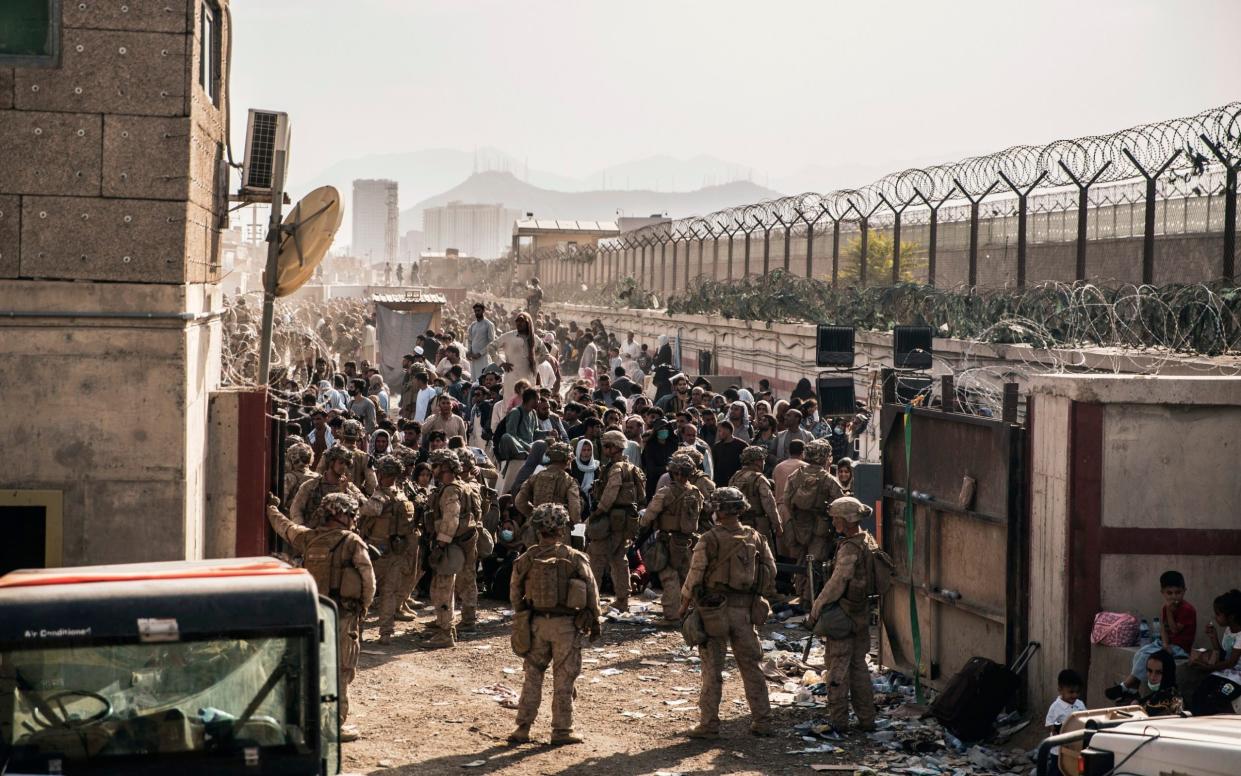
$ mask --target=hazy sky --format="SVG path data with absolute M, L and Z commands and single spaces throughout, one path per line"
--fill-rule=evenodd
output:
M 659 153 L 683 157 L 705 153 L 755 168 L 756 181 L 814 165 L 947 161 L 1012 145 L 1111 130 L 1192 112 L 1241 98 L 1241 0 L 1101 0 L 846 2 L 615 0 L 234 0 L 235 48 L 232 80 L 234 141 L 242 143 L 246 107 L 286 110 L 292 114 L 294 179 L 306 179 L 342 158 L 428 148 L 492 146 L 527 159 L 531 167 L 579 177 L 599 168 Z M 841 188 L 869 181 L 838 181 Z

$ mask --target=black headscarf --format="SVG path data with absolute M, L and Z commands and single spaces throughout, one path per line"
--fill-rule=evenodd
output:
M 804 377 L 799 380 L 794 389 L 791 396 L 795 398 L 804 400 L 810 398 L 815 398 L 816 395 L 809 379 Z

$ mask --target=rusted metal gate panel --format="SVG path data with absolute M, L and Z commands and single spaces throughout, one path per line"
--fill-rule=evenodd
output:
M 914 635 L 910 615 L 910 589 L 913 585 L 921 642 L 920 674 L 925 684 L 938 689 L 974 655 L 1008 664 L 1025 644 L 1025 428 L 1002 420 L 929 409 L 887 405 L 882 412 L 882 456 L 884 489 L 881 542 L 896 564 L 893 586 L 881 604 L 881 657 L 883 664 L 912 674 L 915 663 Z M 907 490 L 913 493 L 914 531 L 912 568 L 909 559 L 905 513 Z M 910 442 L 907 467 L 906 432 Z

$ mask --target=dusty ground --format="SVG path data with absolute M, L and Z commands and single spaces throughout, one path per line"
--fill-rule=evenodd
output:
M 894 772 L 899 760 L 914 765 L 914 759 L 882 751 L 877 743 L 857 735 L 836 743 L 844 753 L 789 754 L 824 742 L 805 742 L 792 726 L 812 720 L 825 721 L 825 708 L 775 707 L 776 737 L 761 739 L 748 734 L 749 718 L 739 677 L 730 658 L 721 712 L 723 736 L 716 742 L 691 741 L 683 733 L 696 723 L 699 674 L 677 630 L 624 623 L 606 623 L 602 639 L 586 648 L 575 710 L 576 732 L 587 740 L 583 745 L 553 748 L 545 745 L 549 735 L 551 671 L 545 681 L 543 705 L 533 731 L 537 743 L 508 747 L 503 739 L 512 728 L 515 712 L 477 689 L 498 684 L 520 691 L 522 662 L 509 649 L 509 627 L 500 605 L 484 600 L 478 632 L 464 635 L 454 650 L 421 651 L 412 635 L 396 637 L 390 646 L 378 645 L 373 621 L 366 629 L 357 679 L 351 689 L 354 721 L 363 739 L 345 745 L 342 765 L 347 772 L 395 774 L 495 773 L 512 774 L 580 774 L 594 772 L 616 776 L 713 773 L 730 774 L 812 774 L 811 764 L 870 764 L 881 772 Z M 776 625 L 763 629 L 796 638 L 805 632 Z M 1008 772 L 1003 769 L 958 769 L 955 773 Z M 809 662 L 821 667 L 821 652 Z M 774 693 L 782 688 L 768 683 Z

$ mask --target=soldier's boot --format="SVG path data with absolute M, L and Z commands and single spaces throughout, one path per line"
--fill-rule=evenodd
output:
M 698 739 L 717 739 L 719 735 L 718 727 L 707 725 L 700 723 L 688 731 L 686 735 L 691 738 Z
M 550 740 L 550 745 L 554 746 L 571 745 L 584 743 L 584 739 L 573 734 L 572 731 L 553 730 Z
M 617 609 L 619 612 L 624 613 L 629 611 L 629 601 L 627 597 L 625 598 L 617 598 L 612 602 L 611 607 Z
M 875 732 L 877 728 L 873 721 L 859 721 L 855 726 L 858 731 L 865 732 Z
M 750 727 L 751 734 L 758 737 L 771 737 L 774 733 L 773 728 L 770 722 L 760 721 L 758 722 L 753 722 Z
M 507 736 L 507 742 L 511 744 L 517 744 L 528 743 L 530 740 L 530 724 L 518 724 L 512 732 Z
M 477 608 L 473 606 L 463 606 L 460 620 L 458 624 L 458 628 L 464 630 L 474 630 L 477 625 Z
M 437 628 L 433 630 L 427 639 L 422 642 L 422 646 L 429 649 L 450 648 L 455 646 L 455 629 L 451 628 L 445 629 Z
M 392 633 L 381 632 L 378 638 L 377 643 L 381 645 L 387 645 L 391 644 L 392 640 Z
M 394 616 L 394 620 L 406 622 L 416 621 L 416 615 L 413 611 L 409 610 L 407 606 L 403 606 L 397 610 Z

